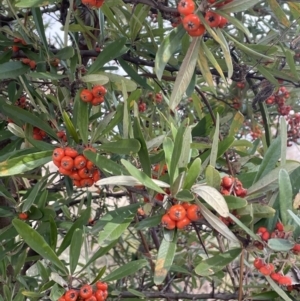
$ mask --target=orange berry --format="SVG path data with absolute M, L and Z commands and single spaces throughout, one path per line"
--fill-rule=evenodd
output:
M 187 216 L 182 219 L 176 222 L 176 226 L 178 229 L 182 229 L 189 225 L 191 222 L 191 221 Z
M 31 60 L 28 58 L 24 58 L 20 61 L 24 64 L 29 65 L 29 64 Z
M 256 234 L 260 235 L 268 231 L 267 228 L 263 227 L 259 227 L 256 233 Z
M 92 105 L 95 106 L 96 106 L 104 102 L 104 97 L 102 96 L 100 97 L 94 97 L 92 101 L 91 102 Z
M 284 227 L 282 223 L 278 222 L 276 224 L 276 229 L 279 231 L 284 231 Z
M 274 281 L 278 282 L 279 280 L 282 276 L 280 273 L 277 273 L 273 272 L 273 274 L 272 272 L 270 276 Z
M 97 290 L 95 293 L 96 300 L 99 301 L 104 301 L 105 299 L 104 295 L 104 291 L 100 290 Z
M 192 204 L 187 210 L 187 217 L 192 221 L 197 221 L 202 217 L 200 209 L 198 205 L 194 204 Z
M 285 286 L 289 286 L 292 285 L 292 279 L 288 276 L 281 276 L 278 281 L 278 284 Z
M 255 259 L 253 264 L 255 268 L 259 270 L 259 269 L 265 265 L 265 264 L 261 258 L 257 258 Z
M 66 169 L 61 166 L 59 168 L 59 172 L 63 175 L 64 175 L 68 176 L 72 174 L 72 170 L 68 170 Z
M 69 147 L 67 147 L 64 149 L 66 157 L 67 156 L 71 156 L 69 157 L 74 158 L 78 156 L 79 155 L 77 151 L 78 150 L 74 150 L 76 149 Z
M 63 296 L 62 296 L 57 300 L 60 301 L 66 301 L 64 294 Z
M 58 167 L 58 169 L 61 165 L 61 161 L 53 159 L 53 161 L 54 165 Z
M 65 294 L 65 300 L 68 301 L 76 301 L 78 297 L 78 293 L 79 294 L 76 290 L 72 289 L 68 290 Z
M 274 272 L 275 269 L 273 264 L 267 264 L 265 265 L 259 269 L 260 273 L 261 273 L 266 276 L 270 275 L 273 271 Z
M 61 160 L 65 155 L 64 149 L 62 148 L 55 148 L 52 155 L 52 159 L 54 160 L 61 161 Z
M 36 62 L 32 60 L 29 62 L 30 69 L 32 70 L 36 68 Z
M 108 289 L 108 287 L 107 283 L 99 281 L 96 283 L 97 290 L 102 290 L 103 291 Z
M 188 15 L 194 12 L 195 10 L 195 4 L 193 0 L 180 0 L 177 7 L 178 12 L 183 15 Z
M 79 188 L 82 187 L 80 181 L 81 180 L 73 180 L 74 187 L 75 186 Z
M 188 209 L 192 204 L 191 204 L 187 202 L 183 202 L 182 205 L 187 211 Z
M 85 178 L 81 180 L 80 179 L 80 183 L 81 187 L 91 187 L 94 183 L 93 179 L 89 178 Z
M 87 89 L 83 89 L 80 93 L 80 99 L 85 102 L 91 102 L 93 99 L 94 98 L 93 95 L 91 91 Z
M 93 170 L 95 167 L 94 163 L 92 161 L 88 160 L 87 160 L 86 164 L 86 168 L 90 170 Z
M 221 186 L 227 189 L 230 189 L 232 186 L 234 182 L 233 178 L 228 176 L 224 176 L 226 177 L 223 177 L 221 182 Z
M 82 155 L 78 155 L 74 160 L 74 167 L 78 169 L 81 169 L 85 167 L 87 162 L 87 159 Z
M 191 30 L 187 31 L 188 33 L 191 37 L 195 37 L 202 36 L 204 34 L 206 30 L 204 25 L 200 24 L 199 27 L 198 26 L 195 30 Z
M 162 216 L 162 218 L 161 222 L 163 226 L 164 228 L 165 226 L 165 228 L 170 230 L 175 228 L 176 226 L 176 224 L 174 220 L 172 220 L 168 214 L 166 214 Z
M 299 253 L 300 255 L 300 244 L 295 244 L 292 249 L 292 251 L 293 253 L 298 255 Z
M 270 237 L 270 233 L 267 231 L 265 232 L 261 235 L 262 240 L 267 241 L 268 241 Z
M 90 172 L 87 168 L 84 167 L 84 168 L 78 170 L 78 175 L 82 178 L 80 179 L 85 179 L 93 177 L 92 176 L 91 170 Z
M 95 85 L 92 90 L 93 91 L 91 91 L 94 97 L 96 98 L 100 97 L 104 97 L 107 91 L 106 90 L 104 86 L 100 85 Z
M 93 171 L 92 174 L 93 181 L 96 182 L 100 180 L 101 176 L 100 170 L 97 169 Z
M 89 298 L 85 298 L 84 301 L 97 301 L 97 299 L 95 295 L 90 296 Z
M 18 215 L 19 219 L 23 220 L 27 220 L 28 218 L 28 214 L 25 212 L 20 213 Z
M 74 162 L 73 158 L 72 158 L 69 156 L 64 156 L 61 160 L 61 165 L 64 169 L 68 170 L 72 170 L 74 166 Z
M 168 213 L 170 217 L 173 221 L 179 221 L 183 219 L 186 215 L 186 211 L 184 207 L 180 204 L 175 204 L 177 205 L 173 205 L 169 210 Z
M 80 288 L 79 295 L 81 297 L 84 299 L 86 299 L 90 298 L 93 294 L 93 289 L 91 285 L 86 284 L 84 285 Z
M 72 171 L 72 172 L 69 176 L 71 179 L 80 181 L 82 178 L 79 176 L 78 171 Z

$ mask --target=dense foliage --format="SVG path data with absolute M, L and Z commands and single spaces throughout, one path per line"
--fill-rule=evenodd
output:
M 300 40 L 298 33 L 300 18 L 300 4 L 296 1 L 264 0 L 196 0 L 165 1 L 131 0 L 9 0 L 1 2 L 0 15 L 0 301 L 45 300 L 57 301 L 150 300 L 299 300 L 300 267 L 299 216 L 300 163 L 287 157 L 288 149 L 298 149 L 300 120 L 298 93 L 300 82 Z M 61 34 L 48 37 L 45 32 L 50 19 L 61 25 Z

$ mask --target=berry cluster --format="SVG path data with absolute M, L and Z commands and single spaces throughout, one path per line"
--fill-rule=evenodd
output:
M 189 225 L 192 222 L 197 221 L 202 217 L 200 209 L 196 204 L 191 204 L 186 202 L 182 204 L 177 204 L 170 207 L 166 214 L 163 215 L 161 221 L 162 225 L 167 229 L 171 230 L 175 228 L 180 229 L 182 229 Z
M 13 42 L 17 44 L 18 43 L 20 43 L 25 46 L 26 44 L 25 40 L 18 38 L 14 38 Z M 19 46 L 14 44 L 12 47 L 13 52 L 18 52 L 20 48 L 19 47 Z
M 36 127 L 34 127 L 33 130 L 33 138 L 36 140 L 44 140 L 42 139 L 46 138 L 47 134 L 45 133 L 46 132 Z
M 247 194 L 247 189 L 243 188 L 243 186 L 241 182 L 237 179 L 233 177 L 229 176 L 226 176 L 222 178 L 221 185 L 221 191 L 220 189 L 221 194 L 226 195 L 232 195 L 237 196 L 242 198 L 246 196 Z
M 88 7 L 92 9 L 96 9 L 101 7 L 103 5 L 104 1 L 105 0 L 81 0 L 82 4 L 83 4 Z
M 289 276 L 285 276 L 280 272 L 275 272 L 275 268 L 273 264 L 269 263 L 265 263 L 263 259 L 259 258 L 256 258 L 253 264 L 256 269 L 262 274 L 266 276 L 269 276 L 276 282 L 280 285 L 285 286 L 291 286 L 292 284 L 292 280 Z
M 282 223 L 278 222 L 277 221 L 274 231 L 270 233 L 267 228 L 263 227 L 259 227 L 256 233 L 258 235 L 262 238 L 263 241 L 267 242 L 269 239 L 270 238 L 280 238 L 285 239 L 287 235 L 288 234 L 284 231 L 284 227 Z
M 73 180 L 73 184 L 77 187 L 90 187 L 96 182 L 100 180 L 100 172 L 98 168 L 89 160 L 83 155 L 78 153 L 76 149 L 70 147 L 60 148 L 61 147 L 54 149 L 52 157 L 54 164 L 58 167 L 59 171 L 62 175 L 69 176 Z M 94 151 L 94 149 L 88 148 Z
M 289 125 L 288 132 L 288 146 L 290 146 L 292 141 L 296 143 L 300 142 L 299 141 L 300 135 L 300 113 L 296 113 L 292 115 L 290 115 L 287 117 L 288 127 Z
M 281 86 L 278 91 L 269 97 L 266 101 L 266 103 L 270 105 L 277 104 L 278 108 L 277 109 L 279 114 L 285 116 L 289 114 L 291 110 L 291 106 L 285 105 L 286 100 L 290 97 L 290 94 L 286 88 L 287 87 Z
M 98 281 L 96 284 L 96 289 L 94 290 L 92 286 L 88 284 L 83 285 L 80 289 L 81 290 L 72 289 L 68 290 L 63 296 L 58 299 L 58 301 L 80 301 L 78 300 L 87 301 L 104 301 L 106 300 L 108 295 L 108 290 L 107 292 L 108 287 L 107 283 L 102 282 Z
M 24 64 L 27 65 L 29 65 L 31 70 L 34 70 L 36 67 L 36 62 L 33 60 L 28 59 L 30 58 L 24 58 L 20 61 Z
M 96 106 L 104 102 L 104 97 L 107 91 L 105 87 L 101 85 L 95 85 L 91 90 L 87 89 L 83 89 L 80 93 L 80 97 L 83 102 L 88 102 L 92 104 L 94 106 Z
M 183 26 L 190 36 L 195 37 L 203 35 L 205 32 L 205 28 L 200 19 L 199 16 L 194 13 L 195 11 L 196 6 L 193 0 L 180 0 L 177 7 L 179 13 L 183 16 L 182 21 Z

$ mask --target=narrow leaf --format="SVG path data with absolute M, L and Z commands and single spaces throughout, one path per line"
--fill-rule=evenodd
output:
M 176 78 L 170 99 L 170 109 L 173 110 L 175 109 L 181 100 L 192 78 L 197 61 L 199 45 L 200 45 L 200 39 L 198 38 L 194 38 L 190 45 L 190 46 L 182 63 L 179 71 Z
M 65 273 L 66 273 L 66 269 L 65 266 L 59 259 L 55 253 L 40 234 L 23 221 L 16 219 L 15 218 L 12 222 L 13 225 L 19 234 L 24 240 L 30 248 L 31 248 L 45 259 L 49 260 L 52 263 Z
M 279 184 L 279 203 L 281 222 L 285 225 L 291 224 L 289 222 L 290 218 L 287 212 L 287 210 L 292 210 L 293 206 L 293 191 L 290 179 L 290 177 L 287 171 L 283 169 L 282 168 L 279 172 L 279 176 L 278 180 Z
M 70 260 L 70 275 L 73 275 L 77 266 L 79 262 L 79 258 L 81 253 L 81 249 L 83 241 L 83 230 L 81 229 L 76 229 L 73 234 L 70 246 L 69 256 Z

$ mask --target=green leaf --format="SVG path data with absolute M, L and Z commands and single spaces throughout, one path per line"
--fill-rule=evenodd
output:
M 78 144 L 79 142 L 79 138 L 76 130 L 67 112 L 65 111 L 64 110 L 62 116 L 67 130 L 69 134 L 73 137 L 74 141 Z
M 239 132 L 241 128 L 244 123 L 244 119 L 245 119 L 244 115 L 241 112 L 237 111 L 232 121 L 229 132 L 228 136 L 232 136 L 232 137 L 237 133 Z
M 44 47 L 44 49 L 48 54 L 49 50 L 47 39 L 45 33 L 45 28 L 43 23 L 43 19 L 41 11 L 39 7 L 36 7 L 31 9 L 32 15 L 35 25 L 35 27 L 42 42 Z
M 79 259 L 81 252 L 82 245 L 84 236 L 83 235 L 83 230 L 81 229 L 75 229 L 74 233 L 73 234 L 70 246 L 69 254 L 70 262 L 70 275 L 73 275 L 78 264 Z
M 89 128 L 89 104 L 85 102 L 83 102 L 80 98 L 80 92 L 83 90 L 79 90 L 75 97 L 75 100 L 77 107 L 76 125 L 78 129 L 81 138 L 84 144 L 88 144 L 89 134 L 88 130 Z M 70 128 L 70 133 L 71 131 L 73 132 L 74 130 Z
M 1 111 L 9 117 L 12 118 L 16 117 L 17 118 L 38 128 L 45 131 L 48 134 L 56 139 L 57 138 L 56 134 L 46 121 L 45 123 L 40 117 L 39 117 L 30 112 L 25 110 L 18 107 L 9 105 L 3 102 L 0 103 Z
M 45 259 L 49 260 L 52 263 L 63 272 L 66 273 L 66 269 L 65 266 L 59 259 L 55 253 L 40 234 L 23 221 L 16 219 L 15 218 L 12 222 L 13 225 L 19 234 L 24 240 L 30 248 L 31 248 Z
M 245 1 L 235 0 L 231 2 L 221 6 L 219 9 L 229 14 L 232 13 L 239 12 L 243 12 L 250 8 L 254 6 L 261 1 L 259 0 L 251 0 Z
M 83 82 L 88 83 L 99 85 L 104 85 L 108 83 L 109 82 L 109 78 L 102 73 L 100 74 L 101 73 L 97 74 L 97 73 L 95 74 L 91 74 L 83 76 L 82 79 Z
M 129 174 L 127 170 L 124 167 L 117 163 L 109 159 L 102 155 L 98 154 L 95 153 L 89 150 L 84 150 L 84 155 L 96 165 L 99 169 L 107 174 L 118 175 L 127 175 Z
M 268 247 L 273 250 L 276 251 L 283 252 L 287 252 L 291 250 L 293 248 L 294 244 L 286 239 L 272 238 L 268 240 Z
M 65 60 L 69 59 L 74 56 L 75 53 L 74 48 L 75 47 L 70 46 L 66 46 L 68 47 L 65 47 L 59 50 L 55 55 L 55 57 L 61 59 L 61 60 Z
M 28 196 L 24 202 L 22 206 L 22 212 L 27 212 L 35 201 L 40 191 L 41 194 L 41 192 L 40 190 L 45 181 L 45 179 L 43 179 L 36 184 L 34 186 L 31 190 Z
M 106 246 L 113 242 L 113 241 L 118 239 L 128 227 L 132 221 L 136 213 L 136 210 L 131 209 L 127 210 L 125 210 L 115 217 L 108 221 L 101 232 L 100 231 L 98 242 L 101 246 Z M 137 203 L 136 209 L 137 209 L 139 205 Z
M 89 219 L 91 215 L 91 207 L 88 207 L 87 209 L 82 212 L 80 217 L 74 222 L 73 221 L 72 225 L 66 234 L 62 242 L 61 243 L 59 248 L 57 252 L 58 255 L 62 254 L 63 251 L 70 245 L 73 235 L 77 228 L 78 229 L 83 229 L 83 226 L 87 224 Z
M 173 241 L 169 241 L 165 239 L 163 239 L 160 245 L 155 265 L 154 275 L 153 279 L 155 284 L 158 285 L 162 284 L 166 277 L 172 265 L 175 255 L 176 251 L 177 235 L 174 235 Z
M 180 191 L 175 195 L 175 199 L 185 201 L 190 201 L 194 200 L 194 195 L 188 190 L 185 189 Z
M 136 224 L 136 228 L 137 230 L 148 229 L 152 227 L 154 227 L 160 224 L 161 222 L 162 214 L 158 214 L 150 217 L 148 217 L 142 220 Z
M 144 137 L 143 133 L 141 129 L 139 120 L 136 116 L 134 119 L 133 131 L 134 137 L 134 138 L 138 140 L 139 141 L 141 146 L 139 151 L 138 154 L 141 164 L 142 167 L 144 172 L 147 176 L 151 177 L 151 165 L 148 150 Z
M 282 169 L 279 172 L 278 183 L 279 181 L 279 200 L 280 216 L 281 220 L 284 225 L 288 225 L 290 220 L 290 218 L 288 214 L 287 215 L 287 210 L 292 210 L 293 208 L 293 192 L 289 174 L 286 170 Z
M 118 280 L 130 275 L 135 274 L 136 272 L 149 265 L 147 260 L 145 259 L 141 259 L 139 260 L 133 261 L 123 265 L 119 268 L 118 268 L 113 271 L 109 273 L 109 275 L 103 278 L 102 281 L 107 282 Z
M 190 189 L 195 183 L 200 174 L 201 170 L 201 160 L 200 158 L 196 158 L 192 163 L 187 172 L 186 175 L 183 187 L 185 189 Z
M 42 6 L 49 5 L 49 2 L 53 2 L 54 1 L 44 0 L 20 0 L 14 5 L 17 7 L 25 8 L 38 7 Z
M 106 46 L 101 52 L 88 70 L 87 74 L 91 74 L 97 72 L 101 68 L 108 62 L 118 57 L 127 52 L 128 49 L 124 47 L 127 40 L 124 36 L 111 43 Z
M 224 217 L 228 217 L 229 211 L 228 207 L 223 195 L 216 189 L 212 187 L 198 184 L 197 184 L 192 187 L 192 192 L 197 194 L 198 195 L 207 203 L 219 214 Z
M 207 184 L 207 185 L 215 188 L 218 189 L 220 188 L 221 178 L 220 174 L 219 173 L 213 166 L 209 165 L 208 165 L 205 172 L 205 176 Z
M 248 191 L 248 195 L 259 192 L 261 193 L 267 191 L 278 189 L 278 180 L 279 172 L 283 167 L 289 174 L 293 171 L 300 166 L 298 162 L 291 161 L 286 163 L 286 165 L 278 167 L 274 169 L 265 176 L 263 177 L 250 187 L 249 187 Z
M 140 142 L 136 139 L 120 139 L 119 141 L 101 144 L 99 147 L 99 149 L 105 151 L 120 154 L 129 154 L 138 153 L 140 150 L 141 146 Z
M 194 38 L 190 45 L 188 50 L 178 72 L 174 85 L 170 99 L 170 108 L 173 112 L 181 100 L 191 80 L 194 73 L 195 68 L 197 61 L 199 45 L 200 45 L 200 38 Z
M 195 267 L 195 272 L 197 275 L 204 276 L 209 276 L 213 275 L 224 268 L 225 267 L 240 255 L 242 251 L 242 249 L 238 248 L 236 248 L 217 255 L 213 256 L 208 259 L 204 260 L 199 264 Z
M 118 241 L 116 240 L 115 240 L 107 246 L 103 247 L 104 246 L 99 247 L 99 250 L 95 252 L 91 258 L 89 260 L 82 268 L 78 273 L 80 273 L 85 270 L 86 270 L 87 267 L 91 265 L 90 264 L 97 260 L 103 256 L 104 256 L 116 245 Z
M 277 1 L 278 0 L 269 0 L 267 1 L 269 4 L 271 9 L 275 15 L 276 17 L 279 21 L 281 23 L 286 27 L 290 27 L 291 26 L 288 18 L 285 12 L 281 7 Z
M 240 209 L 246 207 L 247 205 L 248 204 L 246 199 L 237 197 L 236 196 L 228 195 L 229 196 L 224 196 L 224 197 L 230 211 L 231 210 Z
M 270 171 L 274 170 L 274 168 L 280 157 L 281 147 L 281 138 L 279 135 L 271 144 L 266 152 L 261 164 L 260 163 L 259 169 L 254 180 L 253 184 L 257 182 L 260 179 L 267 175 Z
M 163 190 L 149 177 L 143 172 L 139 170 L 129 162 L 123 159 L 122 158 L 121 162 L 132 176 L 142 183 L 144 185 L 149 188 L 161 193 L 165 194 L 164 190 Z
M 0 64 L 0 80 L 12 78 L 16 78 L 19 76 L 24 74 L 29 71 L 29 66 L 22 63 L 18 61 L 10 61 L 2 64 Z
M 15 157 L 11 159 L 7 159 L 6 161 L 0 163 L 0 177 L 10 176 L 24 173 L 33 169 L 41 166 L 51 161 L 52 159 L 52 151 L 41 151 L 43 152 L 39 152 L 25 155 L 19 157 Z
M 199 49 L 197 63 L 198 61 L 198 66 L 200 70 L 205 81 L 211 90 L 212 91 L 215 93 L 215 84 L 209 66 L 206 55 L 205 54 L 204 47 L 205 43 L 203 39 L 202 38 L 201 43 Z
M 215 130 L 214 134 L 213 139 L 210 156 L 210 165 L 213 167 L 215 167 L 218 153 L 219 135 L 219 123 L 220 125 L 219 118 L 219 114 L 217 114 L 216 122 L 215 126 Z
M 156 53 L 155 62 L 155 72 L 157 76 L 158 79 L 161 80 L 165 67 L 170 59 L 178 49 L 181 42 L 182 38 L 186 32 L 186 30 L 182 27 L 184 26 L 178 26 L 169 33 L 164 39 L 161 44 Z
M 42 79 L 55 80 L 59 80 L 68 77 L 67 75 L 58 74 L 54 73 L 46 72 L 31 72 L 28 76 L 33 79 Z
M 237 238 L 229 228 L 216 216 L 209 210 L 199 201 L 196 198 L 196 204 L 200 207 L 201 211 L 202 214 L 209 224 L 217 231 L 222 235 L 232 242 L 239 243 L 239 241 Z
M 129 22 L 131 36 L 130 37 L 132 42 L 134 42 L 136 39 L 144 24 L 144 21 L 148 15 L 150 7 L 146 5 L 142 4 L 137 4 L 134 9 L 130 19 Z

